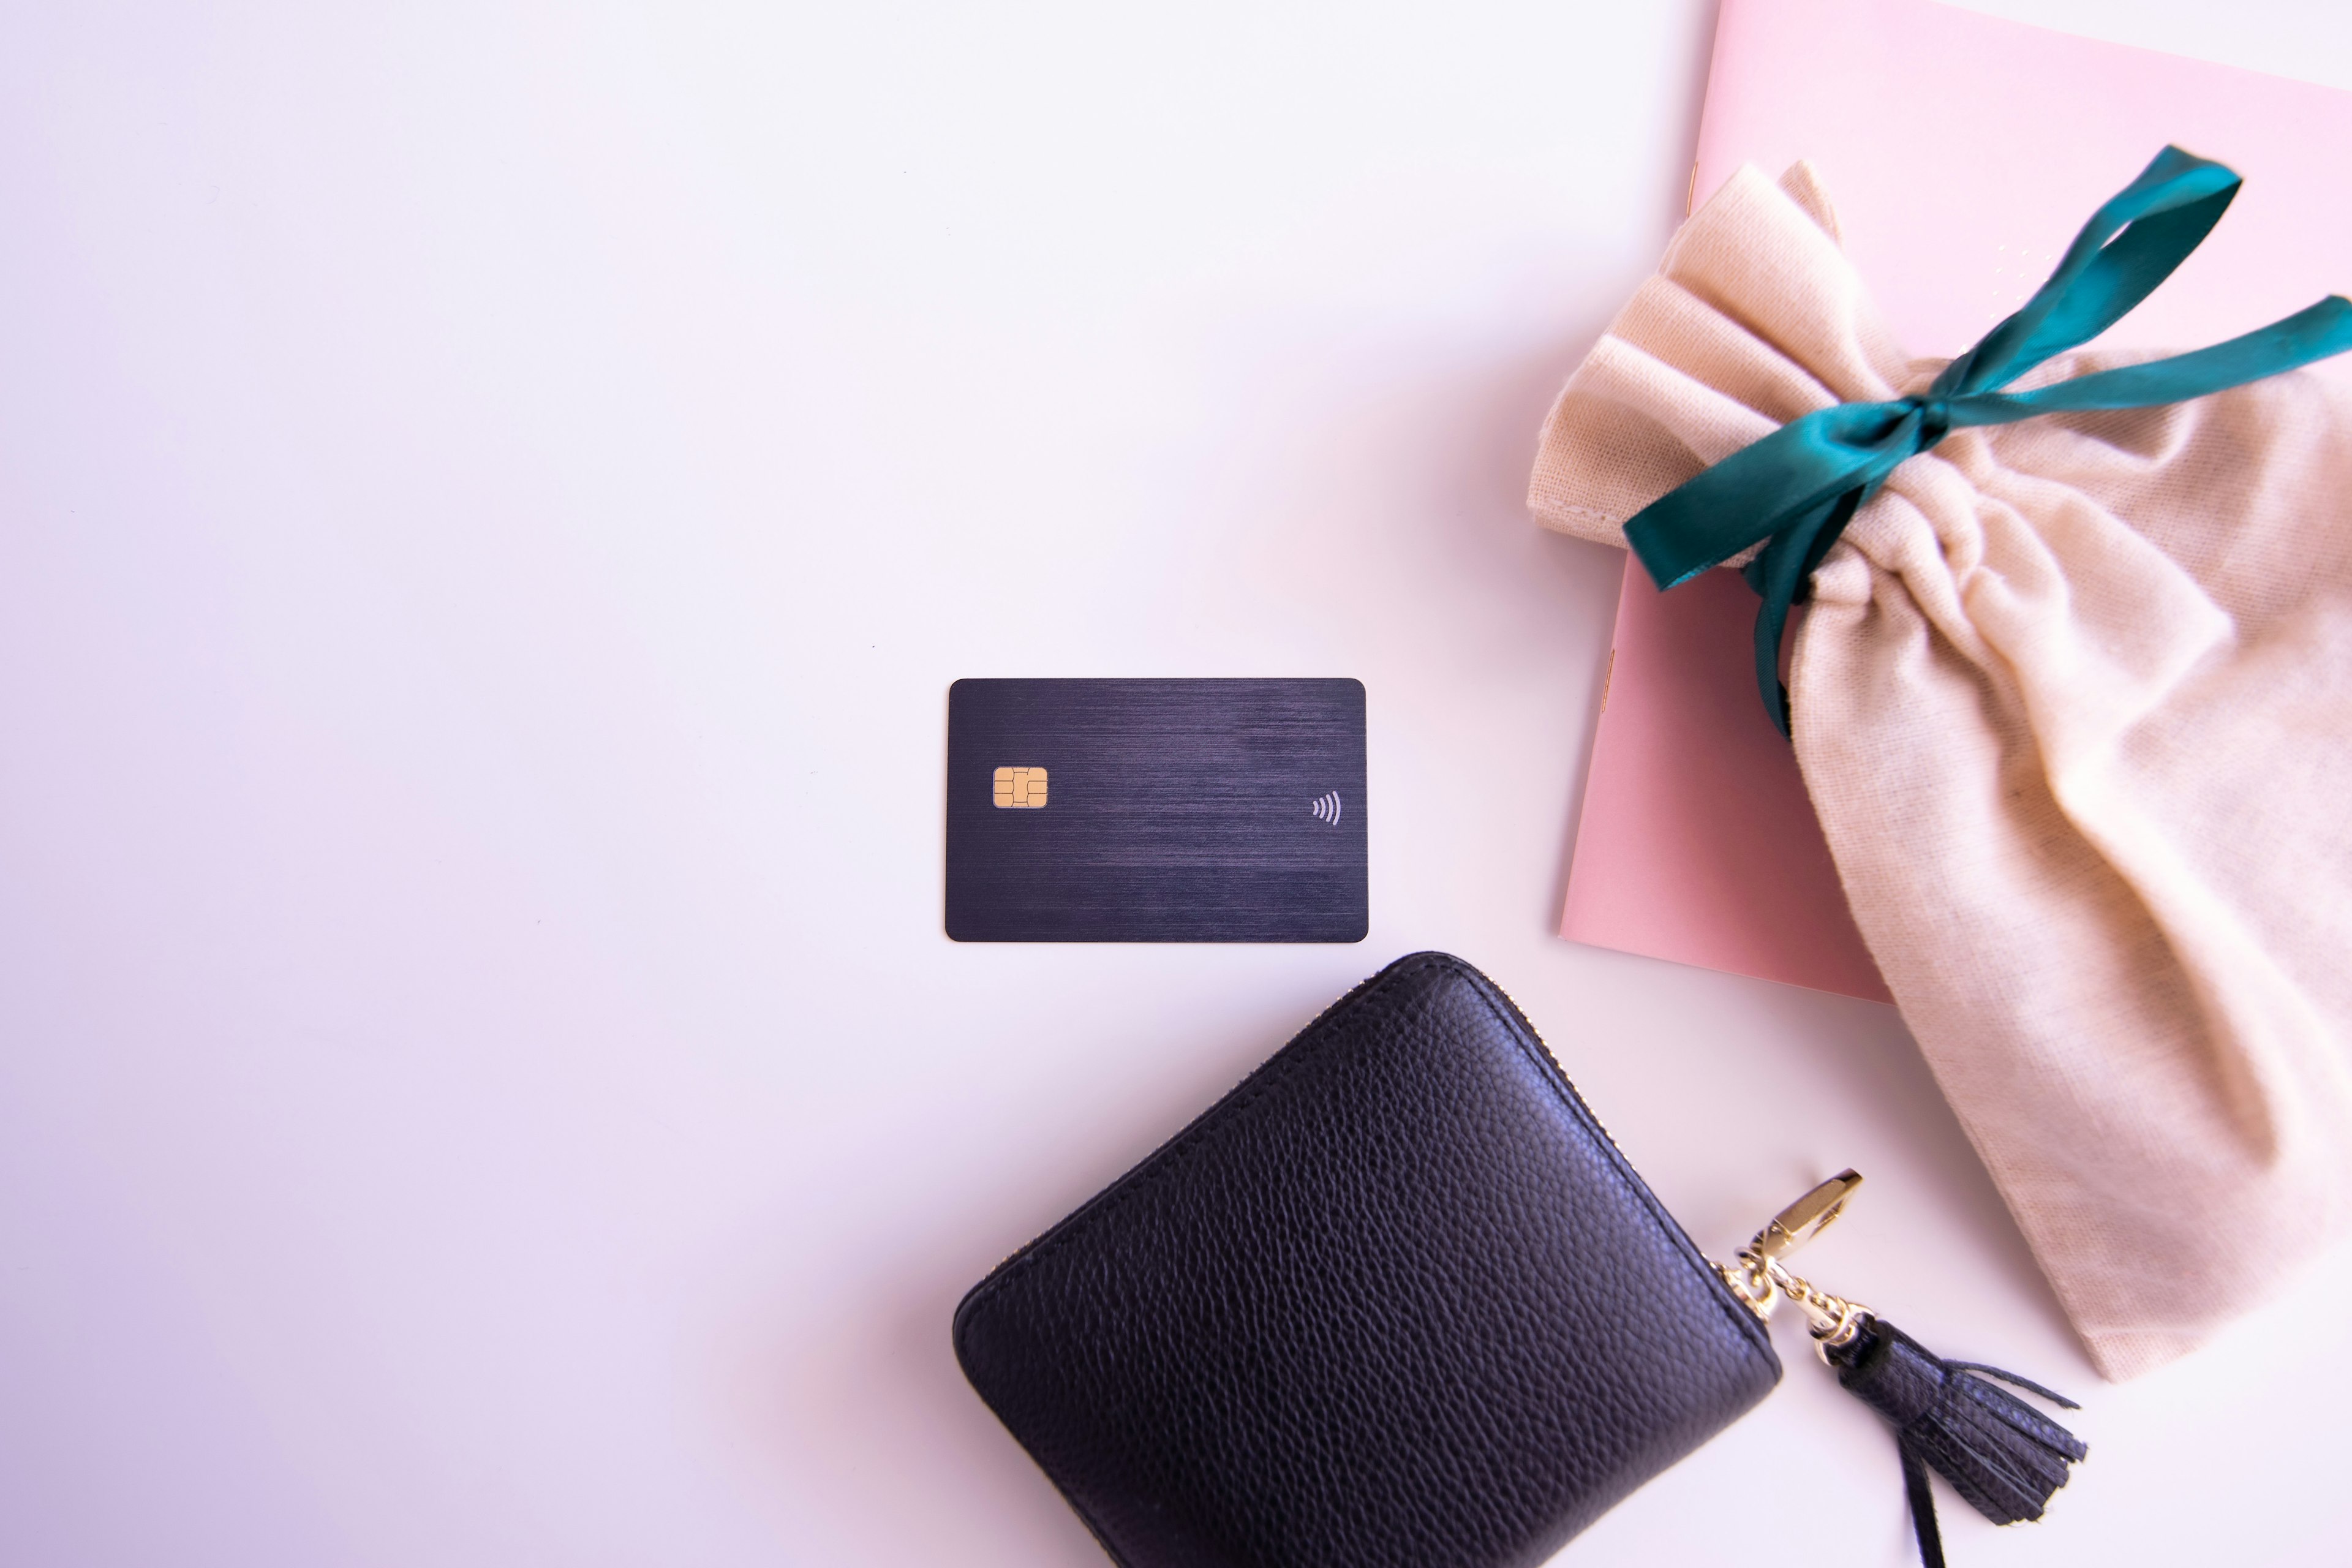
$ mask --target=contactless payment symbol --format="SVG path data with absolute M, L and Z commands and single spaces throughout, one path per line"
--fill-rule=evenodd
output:
M 1341 799 L 1337 791 L 1331 791 L 1311 803 L 1310 810 L 1318 819 L 1335 826 L 1339 824 L 1342 812 Z
M 1048 796 L 1048 778 L 1046 767 L 1039 766 L 999 766 L 993 773 L 993 804 L 999 809 L 1037 809 L 1046 806 Z

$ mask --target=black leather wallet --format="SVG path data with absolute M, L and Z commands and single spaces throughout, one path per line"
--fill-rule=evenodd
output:
M 1170 1143 L 991 1273 L 958 1308 L 953 1342 L 968 1378 L 1117 1560 L 1131 1568 L 1489 1568 L 1539 1563 L 1617 1501 L 1748 1410 L 1776 1384 L 1780 1368 L 1764 1331 L 1628 1165 L 1509 999 L 1473 967 L 1446 954 L 1403 958 L 1354 990 Z

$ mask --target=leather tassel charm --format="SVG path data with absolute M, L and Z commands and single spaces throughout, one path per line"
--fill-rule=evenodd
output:
M 2013 1384 L 2068 1409 L 2079 1407 L 2063 1396 L 1997 1368 L 1943 1360 L 1885 1321 L 1864 1315 L 1845 1343 L 1822 1350 L 1843 1385 L 1894 1425 L 1920 1554 L 1926 1568 L 1946 1568 L 1927 1472 L 1931 1468 L 1982 1515 L 2000 1525 L 2039 1520 L 2053 1492 L 2066 1483 L 2071 1464 L 2087 1456 L 2082 1440 L 1990 1379 Z
M 1998 1384 L 2011 1384 L 2071 1410 L 2075 1403 L 2014 1374 L 1979 1363 L 1946 1361 L 1861 1305 L 1827 1293 L 1788 1270 L 1780 1259 L 1832 1223 L 1863 1179 L 1851 1169 L 1814 1188 L 1781 1212 L 1739 1252 L 1737 1266 L 1716 1265 L 1726 1284 L 1762 1319 L 1784 1298 L 1807 1317 L 1817 1352 L 1848 1389 L 1894 1426 L 1916 1540 L 1925 1568 L 1946 1568 L 1927 1472 L 1940 1474 L 1973 1508 L 2000 1525 L 2035 1521 L 2088 1448 L 2073 1433 Z

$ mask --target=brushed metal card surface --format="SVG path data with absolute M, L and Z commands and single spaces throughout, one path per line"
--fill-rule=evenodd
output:
M 1365 690 L 1356 679 L 960 679 L 950 690 L 945 924 L 950 937 L 965 942 L 1360 942 L 1368 931 Z

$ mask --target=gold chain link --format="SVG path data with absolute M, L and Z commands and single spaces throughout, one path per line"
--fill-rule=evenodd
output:
M 1851 1343 L 1872 1313 L 1865 1306 L 1823 1290 L 1789 1270 L 1779 1259 L 1835 1220 L 1846 1198 L 1862 1183 L 1859 1175 L 1849 1170 L 1823 1183 L 1786 1209 L 1738 1252 L 1735 1264 L 1713 1264 L 1727 1289 L 1762 1321 L 1769 1322 L 1773 1307 L 1785 1296 L 1805 1315 L 1817 1354 L 1827 1363 L 1829 1350 Z

